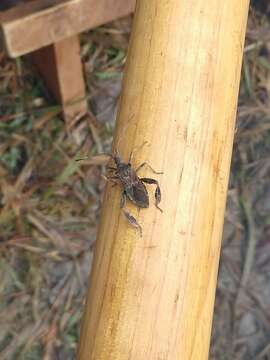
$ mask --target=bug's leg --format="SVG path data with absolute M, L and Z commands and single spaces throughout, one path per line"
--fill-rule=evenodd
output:
M 140 237 L 142 237 L 142 229 L 140 225 L 139 225 L 137 221 L 131 214 L 124 210 L 123 211 L 123 212 L 125 216 L 131 225 L 139 230 L 140 234 Z
M 107 166 L 107 169 L 110 170 L 116 171 L 117 169 L 118 168 L 112 167 Z
M 120 207 L 122 210 L 125 216 L 131 225 L 135 227 L 139 230 L 140 234 L 140 237 L 142 237 L 142 229 L 140 225 L 139 225 L 137 221 L 130 213 L 123 209 L 125 207 L 126 201 L 126 193 L 127 192 L 123 191 L 121 197 L 120 203 Z
M 143 163 L 137 167 L 135 171 L 137 172 L 141 169 L 146 166 L 149 168 L 150 168 L 151 171 L 156 174 L 163 174 L 163 172 L 158 172 L 151 167 L 151 165 L 146 162 Z
M 116 172 L 116 169 L 109 167 L 107 167 L 107 174 L 109 175 L 106 175 L 107 180 L 113 182 L 115 185 L 116 183 L 115 179 L 116 180 L 119 180 L 119 177 Z
M 113 183 L 112 187 L 113 187 L 119 184 L 118 183 L 116 180 L 119 180 L 119 177 L 117 176 L 111 176 L 109 177 L 105 175 L 102 175 L 103 179 L 104 179 L 109 182 Z
M 155 196 L 155 206 L 162 212 L 164 211 L 157 205 L 160 203 L 161 199 L 161 192 L 158 181 L 154 179 L 148 178 L 140 178 L 140 180 L 148 184 L 154 184 L 156 185 Z
M 126 193 L 124 190 L 121 195 L 120 203 L 120 207 L 122 210 L 125 206 L 126 202 Z
M 116 175 L 112 175 L 114 176 L 106 176 L 107 180 L 113 180 L 111 181 L 116 180 L 117 180 L 120 178 Z

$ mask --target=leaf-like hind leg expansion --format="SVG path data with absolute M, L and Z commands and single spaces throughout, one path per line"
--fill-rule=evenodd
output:
M 131 214 L 124 210 L 123 211 L 123 212 L 125 216 L 131 225 L 139 230 L 140 234 L 140 237 L 142 237 L 142 229 L 140 225 L 139 225 L 137 221 Z
M 157 205 L 160 203 L 161 199 L 161 191 L 157 180 L 149 178 L 140 178 L 140 180 L 148 184 L 154 184 L 156 185 L 155 196 L 155 206 L 162 212 L 164 211 Z
M 140 237 L 142 237 L 142 229 L 140 225 L 139 225 L 137 221 L 130 213 L 123 209 L 125 207 L 126 201 L 126 193 L 127 192 L 123 191 L 121 197 L 120 203 L 120 207 L 122 210 L 125 216 L 131 225 L 139 230 L 140 234 Z
M 150 168 L 151 171 L 156 174 L 163 174 L 163 172 L 158 172 L 151 167 L 151 165 L 146 162 L 143 163 L 137 167 L 136 172 L 137 172 L 141 169 L 146 166 L 149 168 Z

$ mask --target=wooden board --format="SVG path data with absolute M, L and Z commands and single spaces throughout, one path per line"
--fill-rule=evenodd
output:
M 88 29 L 92 28 L 129 14 L 134 10 L 136 0 L 41 0 L 36 1 L 19 5 L 7 11 L 0 14 L 0 21 L 2 34 L 8 54 L 12 57 L 20 56 L 77 34 Z

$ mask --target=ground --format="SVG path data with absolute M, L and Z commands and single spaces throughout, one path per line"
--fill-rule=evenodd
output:
M 132 18 L 128 17 L 81 35 L 81 51 L 87 88 L 90 113 L 75 124 L 71 132 L 67 132 L 64 124 L 59 115 L 60 109 L 48 95 L 41 80 L 35 73 L 27 58 L 10 60 L 0 51 L 0 188 L 0 294 L 1 298 L 0 317 L 0 357 L 7 360 L 16 359 L 36 360 L 41 359 L 73 359 L 78 339 L 78 332 L 95 241 L 96 229 L 104 185 L 104 158 L 91 158 L 95 153 L 109 152 L 115 117 Z M 211 360 L 270 360 L 270 188 L 269 184 L 270 170 L 270 8 L 267 1 L 253 1 L 250 11 L 244 55 L 233 157 L 227 203 L 210 354 Z M 82 162 L 74 162 L 75 157 L 89 153 L 89 160 Z

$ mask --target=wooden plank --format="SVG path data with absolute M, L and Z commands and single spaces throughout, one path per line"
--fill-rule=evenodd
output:
M 87 102 L 85 98 L 85 88 L 80 55 L 80 46 L 78 36 L 74 36 L 70 38 L 67 38 L 54 44 L 40 49 L 32 53 L 31 56 L 42 75 L 49 89 L 62 106 L 63 108 L 63 114 L 67 125 L 71 124 L 74 120 L 75 117 L 86 113 L 87 109 Z
M 2 23 L 20 20 L 22 18 L 30 16 L 42 11 L 51 9 L 54 6 L 56 6 L 69 1 L 70 0 L 33 0 L 35 1 L 31 1 L 22 3 L 17 3 L 17 6 L 15 6 L 8 10 L 3 13 L 0 13 L 0 23 Z M 18 0 L 14 0 L 15 3 Z
M 12 57 L 17 57 L 54 43 L 77 34 L 88 29 L 98 26 L 118 18 L 128 15 L 134 10 L 136 0 L 41 0 L 37 0 L 32 3 L 25 3 L 1 14 L 0 19 L 2 35 L 8 54 Z
M 135 149 L 133 165 L 137 166 L 146 160 L 154 169 L 163 171 L 163 175 L 156 175 L 146 168 L 140 172 L 140 177 L 152 177 L 160 181 L 163 213 L 155 208 L 153 198 L 154 189 L 148 186 L 151 206 L 147 209 L 138 209 L 129 203 L 127 208 L 142 227 L 142 235 L 127 222 L 120 208 L 121 187 L 108 184 L 105 194 L 97 240 L 77 360 L 177 360 L 207 360 L 208 354 L 225 205 L 232 149 L 244 40 L 249 0 L 138 0 L 133 25 L 114 143 L 121 157 L 127 162 L 131 151 Z M 138 149 L 146 141 L 145 146 Z
M 8 9 L 13 7 L 14 6 L 18 5 L 21 1 L 22 0 L 1 0 L 0 3 L 0 12 L 3 11 L 8 10 Z

